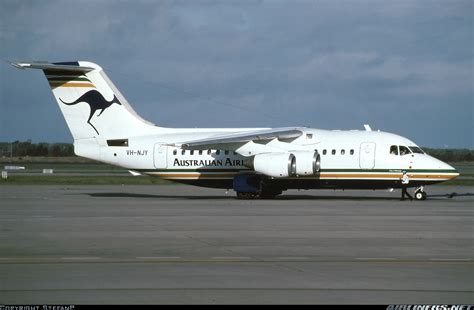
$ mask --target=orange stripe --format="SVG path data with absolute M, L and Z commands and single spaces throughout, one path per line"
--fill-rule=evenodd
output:
M 325 178 L 352 178 L 365 179 L 369 178 L 400 179 L 403 174 L 321 174 L 320 177 Z M 152 175 L 167 178 L 177 178 L 181 177 L 186 178 L 194 177 L 199 178 L 210 178 L 229 177 L 233 177 L 237 173 L 231 174 L 227 173 L 225 174 L 219 173 L 214 174 L 206 173 L 176 173 L 172 174 L 160 173 L 152 173 Z M 408 174 L 410 179 L 423 179 L 428 178 L 435 179 L 433 178 L 444 179 L 452 179 L 457 176 L 451 175 L 412 175 Z
M 152 174 L 152 175 L 166 178 L 167 177 L 173 177 L 171 178 L 180 177 L 195 177 L 200 178 L 207 177 L 213 178 L 226 177 L 232 177 L 236 174 L 201 174 L 198 173 L 194 174 Z
M 400 178 L 402 174 L 321 174 L 321 177 L 332 178 Z
M 326 174 L 322 173 L 320 177 L 331 178 L 392 178 L 390 179 L 396 178 L 398 179 L 402 177 L 402 174 Z M 412 174 L 408 174 L 408 177 L 413 179 L 436 178 L 444 178 L 451 179 L 457 177 L 456 175 L 424 175 Z
M 50 86 L 54 88 L 61 87 L 90 87 L 95 88 L 95 86 L 93 84 L 89 83 L 75 83 L 65 82 L 67 83 L 59 82 L 49 82 Z
M 453 179 L 457 177 L 458 176 L 452 175 L 411 175 L 413 176 L 409 176 L 409 178 L 416 179 L 434 178 L 445 179 Z

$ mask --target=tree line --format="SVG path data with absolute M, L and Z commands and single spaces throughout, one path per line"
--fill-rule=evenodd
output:
M 32 156 L 55 157 L 64 157 L 75 156 L 73 144 L 69 143 L 33 143 L 29 140 L 24 142 L 16 141 L 11 143 L 7 142 L 0 142 L 0 157 L 17 157 Z M 474 161 L 474 150 L 466 149 L 445 149 L 423 148 L 424 151 L 432 156 L 444 161 L 456 162 L 465 161 Z
M 27 156 L 58 157 L 64 157 L 75 156 L 74 152 L 74 148 L 72 144 L 68 143 L 32 143 L 31 141 L 19 142 L 21 141 L 17 141 L 10 143 L 4 142 L 0 142 L 0 157 L 23 157 Z
M 474 161 L 474 150 L 468 149 L 444 149 L 426 148 L 422 148 L 426 153 L 440 160 L 447 162 L 451 162 Z

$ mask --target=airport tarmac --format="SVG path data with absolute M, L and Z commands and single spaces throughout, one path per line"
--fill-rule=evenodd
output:
M 0 186 L 0 304 L 213 304 L 280 304 L 299 303 L 322 304 L 374 304 L 447 304 L 474 303 L 474 187 L 434 186 L 426 188 L 430 198 L 425 201 L 399 201 L 399 191 L 289 191 L 275 200 L 236 201 L 234 192 L 185 186 Z M 443 195 L 453 192 L 464 194 L 450 199 Z

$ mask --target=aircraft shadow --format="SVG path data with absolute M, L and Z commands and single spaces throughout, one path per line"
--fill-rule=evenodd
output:
M 122 193 L 110 192 L 108 193 L 89 193 L 89 197 L 104 198 L 128 198 L 161 199 L 175 199 L 198 200 L 228 200 L 230 199 L 237 200 L 234 194 L 223 196 L 195 195 L 191 196 L 185 195 L 165 195 L 149 194 L 127 193 Z M 369 201 L 383 200 L 388 201 L 395 201 L 400 200 L 400 197 L 367 196 L 344 196 L 336 195 L 330 196 L 326 195 L 322 196 L 314 195 L 285 195 L 285 194 L 272 199 L 264 199 L 267 200 L 272 200 L 276 201 L 281 200 L 336 200 Z M 427 195 L 429 200 L 449 199 L 459 197 L 465 197 L 474 196 L 474 193 L 464 193 L 460 194 L 456 193 L 449 193 L 451 194 L 431 195 Z
M 216 200 L 223 200 L 231 198 L 235 198 L 231 196 L 196 196 L 174 195 L 160 195 L 148 194 L 126 193 L 89 193 L 88 195 L 92 197 L 109 198 L 159 198 L 164 199 L 162 198 L 175 199 L 181 199 L 204 200 L 209 199 Z
M 146 194 L 128 193 L 120 193 L 110 192 L 108 193 L 91 193 L 87 194 L 91 197 L 102 198 L 137 198 L 152 199 L 150 198 L 159 199 L 175 199 L 198 200 L 227 200 L 231 199 L 236 200 L 235 195 L 219 196 L 207 196 L 169 195 Z M 398 197 L 385 197 L 377 196 L 379 197 L 356 196 L 327 196 L 305 195 L 283 195 L 277 197 L 273 199 L 266 199 L 267 201 L 270 200 L 278 201 L 279 200 L 356 200 L 360 201 L 375 200 L 390 200 L 395 201 L 401 199 Z M 259 199 L 255 201 L 261 201 Z
M 283 195 L 276 198 L 276 199 L 281 200 L 296 200 L 300 199 L 315 200 L 392 200 L 397 201 L 395 200 L 400 200 L 400 196 L 389 197 L 377 196 L 340 196 L 336 195 L 332 196 L 324 196 L 302 195 Z M 453 192 L 453 193 L 433 195 L 427 195 L 427 199 L 432 200 L 449 199 L 459 197 L 465 197 L 474 196 L 474 193 L 464 193 L 460 194 Z M 406 197 L 405 200 L 410 201 Z M 412 200 L 415 201 L 415 199 Z
M 383 197 L 379 196 L 375 197 L 371 196 L 336 196 L 338 195 L 332 196 L 326 196 L 306 195 L 283 195 L 276 198 L 274 199 L 277 200 L 360 200 L 358 201 L 367 200 L 397 200 L 401 199 L 397 197 Z

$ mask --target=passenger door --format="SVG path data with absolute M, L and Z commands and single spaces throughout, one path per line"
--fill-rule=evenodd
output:
M 154 167 L 160 169 L 167 168 L 167 160 L 168 146 L 160 144 L 155 144 L 154 151 Z
M 375 166 L 375 156 L 376 144 L 372 142 L 363 142 L 365 143 L 361 143 L 359 152 L 360 156 L 359 162 L 361 170 L 362 169 L 373 169 Z

